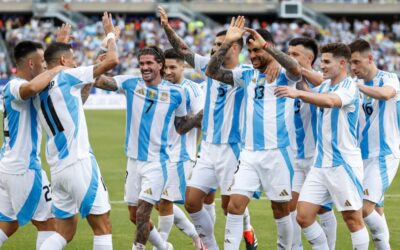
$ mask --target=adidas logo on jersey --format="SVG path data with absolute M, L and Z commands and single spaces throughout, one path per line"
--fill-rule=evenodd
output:
M 168 191 L 166 189 L 165 192 L 164 190 L 162 194 L 166 196 L 168 196 Z
M 344 205 L 347 207 L 353 206 L 352 205 L 347 199 Z
M 285 189 L 278 195 L 281 196 L 288 196 L 289 195 L 287 191 Z
M 152 195 L 152 189 L 150 188 L 146 190 L 143 192 L 150 195 Z

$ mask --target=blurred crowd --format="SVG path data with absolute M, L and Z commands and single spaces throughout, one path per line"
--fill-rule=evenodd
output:
M 351 23 L 344 19 L 339 21 L 332 22 L 328 29 L 318 29 L 307 24 L 294 22 L 268 22 L 263 20 L 253 19 L 248 21 L 248 26 L 256 29 L 261 28 L 270 30 L 273 34 L 279 48 L 286 50 L 288 41 L 294 37 L 303 36 L 313 37 L 321 44 L 338 41 L 349 43 L 357 37 L 361 37 L 371 42 L 379 68 L 394 72 L 400 72 L 400 20 L 389 25 L 382 22 L 363 20 L 356 20 Z M 139 18 L 129 18 L 117 15 L 114 22 L 122 31 L 118 44 L 120 55 L 120 64 L 114 71 L 118 74 L 126 74 L 133 73 L 138 66 L 136 55 L 139 49 L 150 45 L 158 45 L 164 49 L 171 47 L 156 17 Z M 56 28 L 53 22 L 49 20 L 43 21 L 33 18 L 26 22 L 16 19 L 9 18 L 5 20 L 0 19 L 0 31 L 9 49 L 13 47 L 20 41 L 28 39 L 42 42 L 44 46 L 55 41 Z M 227 24 L 216 27 L 206 27 L 202 21 L 193 21 L 189 23 L 185 23 L 179 20 L 169 20 L 176 31 L 194 51 L 203 55 L 209 55 L 215 34 L 228 26 Z M 93 25 L 86 26 L 82 25 L 72 31 L 73 40 L 72 44 L 78 60 L 83 65 L 89 65 L 93 63 L 104 36 L 101 21 L 95 21 Z M 0 78 L 8 78 L 15 69 L 6 67 L 5 56 L 8 52 L 0 49 Z M 244 48 L 240 57 L 242 62 L 247 62 L 247 52 Z

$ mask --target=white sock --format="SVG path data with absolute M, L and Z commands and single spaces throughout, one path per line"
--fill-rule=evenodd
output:
M 0 248 L 2 246 L 4 242 L 8 239 L 7 235 L 0 229 Z
M 246 208 L 243 215 L 243 225 L 244 231 L 251 230 L 252 228 L 250 220 L 250 214 L 248 209 L 246 206 Z
M 370 229 L 373 241 L 377 250 L 390 249 L 389 241 L 387 237 L 385 225 L 384 218 L 378 214 L 374 209 L 371 214 L 364 218 L 364 221 Z
M 382 216 L 385 226 L 385 233 L 388 240 L 389 243 L 390 241 L 390 235 L 388 226 L 387 221 L 385 215 L 386 214 L 382 214 Z
M 165 239 L 164 241 L 160 234 L 154 226 L 153 225 L 153 229 L 150 231 L 148 241 L 156 248 L 160 250 L 162 250 L 166 248 L 167 241 L 166 243 Z M 139 247 L 137 244 L 141 244 L 136 242 L 136 247 Z M 139 249 L 141 248 L 137 248 Z
M 144 245 L 140 243 L 134 243 L 132 249 L 133 250 L 145 250 L 146 249 L 145 245 Z
M 198 234 L 194 226 L 187 217 L 186 215 L 178 206 L 174 205 L 173 207 L 174 217 L 174 223 L 176 226 L 177 227 L 188 236 L 192 238 L 192 239 L 196 239 L 198 236 Z
M 364 227 L 364 228 L 356 232 L 351 233 L 351 237 L 353 246 L 353 249 L 362 250 L 368 250 L 369 242 L 369 235 L 366 227 Z
M 335 248 L 337 229 L 337 221 L 334 213 L 332 209 L 331 211 L 323 213 L 324 214 L 319 215 L 320 219 L 320 224 L 326 236 L 328 244 L 330 250 L 334 250 Z
M 93 245 L 93 250 L 111 250 L 113 249 L 112 242 L 112 234 L 108 234 L 106 235 L 102 235 L 96 236 L 96 235 L 94 236 Z
M 291 215 L 289 215 L 275 220 L 277 226 L 278 238 L 277 242 L 278 246 L 278 249 L 290 249 L 292 245 L 293 237 L 293 227 L 291 219 Z
M 203 242 L 206 246 L 207 249 L 218 249 L 218 247 L 214 234 L 214 229 L 212 221 L 207 211 L 204 208 L 198 212 L 194 213 L 191 213 L 190 216 L 192 219 L 194 225 L 198 234 L 203 241 Z
M 55 250 L 60 250 L 64 248 L 66 246 L 67 242 L 65 238 L 59 234 L 60 233 L 55 232 L 43 242 L 40 249 L 43 250 L 50 250 L 48 249 Z
M 159 216 L 158 225 L 158 231 L 162 238 L 162 239 L 166 241 L 167 240 L 173 225 L 174 221 L 174 216 L 173 214 L 171 215 L 163 216 Z
M 301 234 L 301 228 L 298 224 L 296 219 L 297 213 L 297 212 L 296 210 L 290 213 L 290 214 L 292 222 L 293 232 L 293 238 L 291 250 L 299 250 L 303 249 Z
M 316 220 L 312 225 L 303 229 L 304 234 L 307 239 L 311 245 L 312 249 L 319 250 L 329 250 L 329 249 L 326 237 L 323 230 Z
M 243 231 L 243 223 L 244 215 L 236 215 L 228 213 L 226 221 L 225 234 L 224 246 L 224 250 L 237 250 L 239 249 Z
M 54 231 L 38 231 L 36 243 L 36 249 L 39 250 L 44 241 L 56 232 Z
M 213 204 L 203 204 L 203 206 L 206 210 L 210 217 L 212 221 L 213 225 L 215 225 L 216 221 L 216 214 L 215 207 L 215 203 L 211 203 Z

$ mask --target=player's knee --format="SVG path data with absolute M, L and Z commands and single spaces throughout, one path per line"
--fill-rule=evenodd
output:
M 273 211 L 273 215 L 275 219 L 279 219 L 288 216 L 290 213 L 290 203 L 288 202 L 271 202 L 271 207 Z
M 192 199 L 190 196 L 185 202 L 184 206 L 185 208 L 188 213 L 195 213 L 201 210 L 202 206 L 202 202 L 195 199 Z
M 55 231 L 55 222 L 53 218 L 51 218 L 45 221 L 40 221 L 32 220 L 32 224 L 36 227 L 38 231 Z
M 173 203 L 170 201 L 162 199 L 159 204 L 158 206 L 158 210 L 161 216 L 166 215 L 174 214 L 173 213 Z
M 301 226 L 299 227 L 305 228 L 311 225 L 315 219 L 316 218 L 311 218 L 313 217 L 308 214 L 300 211 L 297 211 L 296 222 Z
M 246 208 L 246 204 L 240 203 L 242 202 L 237 202 L 235 199 L 231 199 L 227 207 L 227 213 L 239 215 L 244 214 L 244 212 Z
M 346 215 L 348 216 L 343 216 L 343 218 L 347 226 L 351 232 L 355 232 L 363 228 L 364 226 L 364 224 L 362 218 L 358 216 L 352 215 Z

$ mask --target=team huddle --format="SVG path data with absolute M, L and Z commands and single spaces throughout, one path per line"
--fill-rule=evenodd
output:
M 361 250 L 368 249 L 370 239 L 367 226 L 370 230 L 375 249 L 390 249 L 388 227 L 383 211 L 384 195 L 395 175 L 400 161 L 398 104 L 400 100 L 400 84 L 396 74 L 382 71 L 376 67 L 369 42 L 359 39 L 350 44 L 332 43 L 319 47 L 315 40 L 305 37 L 294 38 L 289 43 L 288 53 L 284 53 L 275 47 L 273 37 L 267 30 L 246 29 L 244 16 L 233 18 L 228 30 L 222 31 L 216 35 L 210 57 L 195 54 L 170 26 L 165 10 L 159 7 L 161 24 L 172 47 L 164 51 L 156 46 L 140 49 L 138 57 L 141 76 L 105 74 L 119 64 L 117 42 L 120 31 L 113 26 L 111 15 L 105 12 L 102 18 L 105 37 L 94 66 L 78 66 L 69 39 L 70 25 L 62 25 L 57 34 L 57 41 L 44 49 L 41 44 L 31 41 L 20 42 L 14 49 L 17 75 L 5 85 L 3 92 L 3 144 L 0 153 L 0 247 L 17 229 L 31 221 L 38 231 L 36 250 L 63 249 L 76 233 L 78 212 L 87 220 L 93 232 L 93 250 L 108 250 L 113 248 L 108 191 L 90 145 L 83 106 L 92 87 L 124 93 L 127 101 L 126 113 L 125 152 L 127 159 L 124 199 L 128 206 L 129 218 L 137 227 L 132 249 L 144 249 L 148 240 L 158 250 L 174 249 L 168 238 L 174 224 L 193 241 L 196 250 L 219 250 L 214 234 L 215 214 L 215 190 L 220 189 L 222 207 L 226 218 L 224 249 L 230 250 L 239 249 L 243 237 L 247 250 L 257 249 L 258 243 L 247 206 L 252 198 L 258 199 L 263 191 L 270 201 L 277 229 L 277 249 L 303 249 L 302 231 L 313 249 L 335 250 L 337 223 L 333 207 L 340 211 L 351 236 L 353 249 Z M 51 187 L 40 161 L 41 128 L 46 132 L 46 158 L 50 167 Z M 202 85 L 184 78 L 185 63 L 204 76 Z M 245 45 L 252 65 L 239 64 L 239 55 Z M 157 228 L 149 218 L 154 206 L 159 212 Z M 312 68 L 320 53 L 321 73 Z M 184 204 L 189 218 L 177 204 Z

